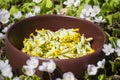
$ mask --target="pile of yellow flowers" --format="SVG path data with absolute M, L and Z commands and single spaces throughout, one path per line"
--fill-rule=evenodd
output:
M 77 58 L 94 52 L 94 51 L 91 47 L 90 41 L 91 41 L 94 39 L 90 37 L 91 38 L 86 38 L 83 33 L 82 35 L 81 35 L 78 28 L 74 29 L 67 29 L 61 28 L 63 29 L 60 29 L 54 32 L 50 30 L 46 29 L 37 30 L 36 28 L 35 32 L 38 34 L 34 35 L 35 34 L 31 33 L 28 39 L 25 38 L 23 42 L 24 48 L 23 46 L 22 51 L 26 53 L 31 56 L 38 56 L 44 58 L 50 58 L 57 59 L 55 58 L 62 59 Z

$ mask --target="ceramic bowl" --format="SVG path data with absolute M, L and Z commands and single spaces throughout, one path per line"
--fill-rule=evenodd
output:
M 80 28 L 80 34 L 85 34 L 85 37 L 93 37 L 94 39 L 92 43 L 91 42 L 92 48 L 96 51 L 93 53 L 82 57 L 70 59 L 56 59 L 54 60 L 59 69 L 64 73 L 69 71 L 73 72 L 75 76 L 79 79 L 83 79 L 84 73 L 86 70 L 88 64 L 96 64 L 98 60 L 101 60 L 104 56 L 104 55 L 101 50 L 103 46 L 106 41 L 106 37 L 103 30 L 97 25 L 89 21 L 82 19 L 74 17 L 58 15 L 42 15 L 40 16 L 36 16 L 28 18 L 25 19 L 18 22 L 11 26 L 6 35 L 5 42 L 6 40 L 6 46 L 7 56 L 10 61 L 10 63 L 13 69 L 13 71 L 18 73 L 21 74 L 21 70 L 22 66 L 26 64 L 26 61 L 30 56 L 22 52 L 21 50 L 23 46 L 23 42 L 24 38 L 25 38 L 29 37 L 30 33 L 34 33 L 35 29 L 43 29 L 41 28 L 49 29 L 53 31 L 55 31 L 61 28 L 67 28 L 65 29 L 74 28 Z M 43 61 L 47 61 L 49 59 L 40 59 L 39 62 L 39 64 L 42 64 Z M 44 74 L 43 72 L 42 72 L 37 72 L 36 74 L 41 76 L 42 78 Z

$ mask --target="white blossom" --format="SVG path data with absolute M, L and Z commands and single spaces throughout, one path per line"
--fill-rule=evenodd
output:
M 31 66 L 30 66 L 26 65 L 28 66 L 24 65 L 23 68 L 25 69 L 25 73 L 27 76 L 31 76 L 35 74 L 35 71 L 33 67 Z
M 91 13 L 92 14 L 89 16 L 94 17 L 100 12 L 100 10 L 99 6 L 93 6 Z
M 97 64 L 98 68 L 104 68 L 105 63 L 105 59 L 101 60 L 103 61 L 98 61 Z
M 22 15 L 21 11 L 17 11 L 19 12 L 13 14 L 14 18 L 18 19 L 22 17 Z
M 35 13 L 30 12 L 26 14 L 25 17 L 25 18 L 29 18 L 30 17 L 35 16 Z
M 8 65 L 1 69 L 1 72 L 3 76 L 7 77 L 12 78 L 13 75 L 11 66 L 8 64 Z
M 120 55 L 120 39 L 118 39 L 117 42 L 117 48 L 115 48 L 115 51 L 119 57 Z
M 33 2 L 37 3 L 37 4 L 41 2 L 43 0 L 33 0 Z
M 73 6 L 78 7 L 80 4 L 80 0 L 69 0 L 65 1 L 62 3 L 68 7 L 72 6 L 70 5 L 75 5 Z
M 20 80 L 19 77 L 14 77 L 13 80 Z
M 0 12 L 0 23 L 1 21 L 4 25 L 5 24 L 9 22 L 10 15 L 9 11 L 5 9 L 1 9 Z
M 13 22 L 11 23 L 5 27 L 2 31 L 4 33 L 6 33 L 10 27 L 15 23 Z
M 91 75 L 96 75 L 98 69 L 99 68 L 94 65 L 88 65 L 87 70 L 88 74 Z
M 63 74 L 63 80 L 76 80 L 76 79 L 72 72 L 67 72 Z
M 120 47 L 117 47 L 115 50 L 115 51 L 117 54 L 117 56 L 120 56 Z
M 30 59 L 26 61 L 26 63 L 27 65 L 32 67 L 33 68 L 37 68 L 38 64 L 39 64 L 39 60 L 35 57 L 30 57 Z
M 4 69 L 8 64 L 10 62 L 7 60 L 4 61 L 0 60 L 0 70 Z
M 101 17 L 103 16 L 98 16 L 100 17 L 95 17 L 94 23 L 95 22 L 99 22 L 97 23 L 101 22 L 104 22 L 103 18 Z
M 48 61 L 50 62 L 43 62 L 42 65 L 39 66 L 39 70 L 41 71 L 45 71 L 51 73 L 56 69 L 56 65 L 54 61 L 52 60 Z
M 0 33 L 0 39 L 4 39 L 5 37 L 6 36 L 2 33 Z
M 34 13 L 40 13 L 40 9 L 41 10 L 39 6 L 35 6 L 34 11 Z
M 117 42 L 117 46 L 120 47 L 120 39 L 118 39 Z
M 114 48 L 111 47 L 113 46 L 109 43 L 110 44 L 104 44 L 102 51 L 104 52 L 106 56 L 108 56 L 112 53 L 114 52 Z

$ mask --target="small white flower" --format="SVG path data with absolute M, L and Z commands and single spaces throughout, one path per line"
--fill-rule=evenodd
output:
M 104 19 L 103 21 L 102 16 L 98 16 L 100 17 L 95 17 L 94 23 L 95 22 L 99 22 L 97 23 L 101 22 L 104 22 Z
M 2 30 L 3 33 L 6 33 L 10 27 L 15 23 L 13 22 L 11 23 Z
M 120 47 L 120 39 L 118 39 L 117 42 L 117 46 Z
M 43 0 L 33 0 L 33 2 L 38 3 L 39 3 Z
M 89 16 L 94 17 L 100 12 L 100 10 L 99 6 L 93 6 L 91 13 L 92 14 Z
M 35 13 L 30 12 L 26 14 L 25 17 L 25 18 L 29 18 L 30 17 L 35 16 Z
M 90 15 L 92 10 L 92 6 L 87 4 L 85 4 L 84 7 L 81 12 L 80 17 L 80 18 L 84 18 L 85 19 L 90 18 Z
M 111 47 L 113 46 L 109 43 L 110 44 L 104 44 L 102 51 L 104 52 L 106 56 L 108 56 L 112 53 L 114 52 L 114 48 Z
M 117 56 L 120 56 L 120 47 L 117 47 L 115 50 L 115 51 L 117 54 Z
M 4 25 L 5 24 L 9 22 L 10 14 L 8 10 L 4 9 L 0 10 L 0 23 L 1 21 Z
M 30 57 L 30 59 L 26 61 L 26 63 L 27 65 L 32 67 L 33 68 L 37 68 L 38 64 L 39 64 L 39 60 L 35 57 Z
M 72 6 L 70 5 L 75 5 L 73 6 L 78 7 L 80 4 L 80 0 L 68 0 L 62 3 L 68 7 Z
M 5 62 L 1 60 L 0 61 L 0 70 L 4 69 L 4 68 L 9 65 L 8 63 L 10 62 L 8 60 L 5 60 Z
M 40 7 L 39 6 L 35 6 L 34 11 L 34 13 L 40 13 Z
M 99 69 L 100 68 L 104 68 L 105 63 L 105 59 L 101 60 L 103 61 L 98 61 L 97 65 Z
M 20 80 L 19 77 L 14 77 L 13 80 Z
M 87 70 L 88 74 L 91 75 L 96 75 L 98 69 L 99 68 L 94 65 L 88 65 Z
M 21 11 L 17 11 L 19 12 L 13 14 L 14 18 L 18 19 L 22 17 L 22 15 Z
M 52 60 L 48 61 L 50 62 L 43 62 L 41 66 L 39 66 L 39 70 L 41 71 L 45 71 L 51 73 L 56 69 L 56 65 L 54 61 Z
M 31 76 L 35 74 L 35 69 L 34 71 L 33 67 L 29 66 L 25 66 L 24 64 L 23 68 L 25 69 L 25 74 L 29 76 Z
M 63 80 L 75 80 L 76 79 L 72 72 L 67 72 L 63 74 Z
M 6 36 L 2 33 L 0 33 L 0 39 L 4 39 L 5 37 Z
M 6 77 L 12 78 L 13 75 L 11 66 L 8 64 L 8 65 L 4 67 L 1 71 L 2 75 Z
M 80 0 L 77 0 L 74 2 L 74 6 L 77 7 L 80 5 Z

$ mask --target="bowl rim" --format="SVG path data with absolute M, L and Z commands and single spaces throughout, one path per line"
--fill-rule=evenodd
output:
M 104 32 L 100 27 L 100 26 L 90 21 L 80 18 L 72 16 L 64 15 L 50 14 L 46 14 L 44 15 L 34 16 L 27 18 L 26 18 L 15 23 L 10 27 L 6 33 L 5 40 L 6 43 L 10 45 L 11 48 L 15 50 L 22 55 L 24 55 L 26 57 L 31 57 L 31 56 L 26 54 L 14 46 L 12 44 L 9 40 L 8 37 L 9 33 L 15 25 L 16 25 L 24 21 L 38 19 L 36 18 L 45 17 L 63 17 L 67 18 L 76 19 L 82 21 L 84 21 L 95 26 L 96 28 L 100 30 L 101 34 L 103 35 L 104 41 L 102 42 L 103 44 L 103 46 L 106 42 L 106 36 Z M 100 46 L 96 51 L 90 54 L 86 55 L 76 58 L 62 59 L 52 59 L 55 61 L 60 61 L 63 60 L 61 61 L 66 60 L 74 60 L 86 57 L 89 57 L 90 56 L 98 53 L 102 51 L 100 50 L 104 47 L 102 46 Z M 37 57 L 38 59 L 43 60 L 50 60 L 51 58 L 50 59 L 48 58 Z

